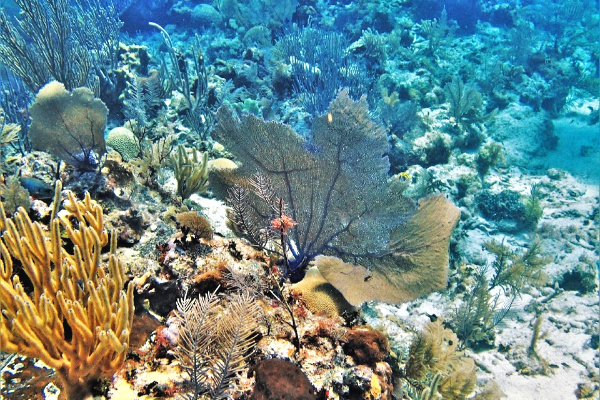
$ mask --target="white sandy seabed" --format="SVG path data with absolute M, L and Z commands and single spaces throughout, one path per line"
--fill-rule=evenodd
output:
M 591 336 L 600 334 L 600 299 L 598 291 L 583 295 L 576 291 L 563 291 L 549 284 L 541 289 L 530 288 L 513 306 L 512 311 L 496 329 L 496 346 L 492 349 L 476 353 L 469 351 L 468 355 L 474 358 L 479 367 L 478 376 L 480 385 L 492 378 L 499 386 L 507 399 L 531 400 L 557 400 L 576 399 L 580 385 L 598 386 L 600 362 L 599 350 L 592 348 Z M 535 162 L 565 172 L 561 178 L 523 174 L 518 168 L 509 168 L 491 179 L 496 181 L 496 188 L 516 190 L 526 195 L 533 184 L 550 182 L 558 188 L 543 199 L 544 215 L 540 223 L 561 234 L 543 238 L 542 243 L 545 253 L 554 259 L 546 268 L 552 283 L 581 262 L 595 265 L 596 271 L 600 266 L 598 256 L 600 249 L 598 219 L 592 220 L 594 210 L 598 211 L 600 195 L 600 125 L 590 126 L 575 118 L 563 117 L 553 121 L 556 135 L 560 138 L 557 148 Z M 368 305 L 366 315 L 372 315 L 368 322 L 385 332 L 398 347 L 407 349 L 414 331 L 420 330 L 433 314 L 448 319 L 461 300 L 452 300 L 443 293 L 437 293 L 398 307 L 385 304 Z M 487 226 L 484 230 L 475 229 L 468 232 L 465 247 L 470 252 L 491 260 L 490 255 L 482 252 L 482 244 L 491 240 L 504 241 L 516 249 L 526 243 L 528 237 L 503 235 Z M 533 333 L 533 325 L 537 317 L 536 311 L 542 311 L 541 334 L 536 346 L 536 353 L 550 365 L 550 374 L 523 374 L 521 361 L 535 365 L 527 356 Z M 443 167 L 438 175 L 453 179 L 453 167 Z

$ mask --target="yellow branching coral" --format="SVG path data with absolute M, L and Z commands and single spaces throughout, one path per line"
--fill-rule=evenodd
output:
M 102 208 L 87 194 L 84 201 L 78 200 L 70 193 L 60 214 L 54 212 L 49 227 L 31 221 L 24 209 L 20 208 L 11 219 L 7 217 L 0 203 L 0 228 L 2 235 L 0 242 L 0 350 L 37 358 L 54 369 L 62 382 L 66 399 L 83 399 L 89 394 L 90 383 L 96 379 L 111 375 L 120 367 L 126 354 L 133 317 L 133 291 L 131 283 L 125 287 L 124 267 L 116 256 L 116 237 L 112 235 L 108 263 L 102 263 L 101 249 L 109 240 L 103 221 Z M 31 283 L 22 283 L 13 266 L 16 261 Z M 60 234 L 73 244 L 72 248 L 63 244 Z M 60 192 L 60 183 L 55 194 L 55 212 Z

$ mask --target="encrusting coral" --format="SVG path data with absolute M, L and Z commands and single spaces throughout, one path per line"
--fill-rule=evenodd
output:
M 20 208 L 13 217 L 7 218 L 2 204 L 0 204 L 0 228 L 3 232 L 0 248 L 0 350 L 37 358 L 55 370 L 63 386 L 63 399 L 85 399 L 94 380 L 113 374 L 121 365 L 126 355 L 133 318 L 133 285 L 125 283 L 124 267 L 115 254 L 116 236 L 111 236 L 108 264 L 103 266 L 101 250 L 110 241 L 104 226 L 102 208 L 87 195 L 81 202 L 70 192 L 61 214 L 57 213 L 61 186 L 59 182 L 54 199 L 54 207 L 50 224 L 47 228 L 38 222 L 32 222 L 24 209 Z M 23 275 L 19 276 L 13 266 L 17 262 L 29 280 L 22 282 Z M 68 244 L 63 244 L 63 237 Z

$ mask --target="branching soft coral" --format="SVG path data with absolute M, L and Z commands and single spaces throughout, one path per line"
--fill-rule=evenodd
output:
M 87 193 L 85 200 L 79 201 L 71 193 L 59 217 L 54 211 L 49 227 L 32 221 L 22 207 L 12 218 L 7 218 L 0 203 L 0 228 L 3 233 L 0 242 L 0 350 L 37 358 L 55 370 L 63 386 L 64 399 L 84 399 L 89 394 L 91 383 L 98 378 L 109 376 L 119 368 L 124 359 L 128 345 L 133 315 L 133 285 L 125 283 L 124 267 L 115 254 L 117 237 L 112 237 L 107 266 L 102 261 L 101 249 L 110 241 L 104 227 L 102 209 Z M 19 263 L 27 280 L 12 267 Z M 55 211 L 60 195 L 60 183 L 55 194 Z M 68 241 L 69 245 L 63 244 L 63 237 Z

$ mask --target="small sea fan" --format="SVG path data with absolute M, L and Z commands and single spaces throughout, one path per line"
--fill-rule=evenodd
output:
M 104 131 L 107 120 L 108 109 L 100 99 L 95 98 L 92 92 L 84 87 L 75 89 L 70 93 L 61 82 L 53 81 L 44 86 L 37 94 L 34 104 L 30 107 L 31 125 L 28 134 L 33 149 L 47 152 L 82 170 L 95 170 L 98 164 L 97 159 L 106 152 L 104 137 Z

